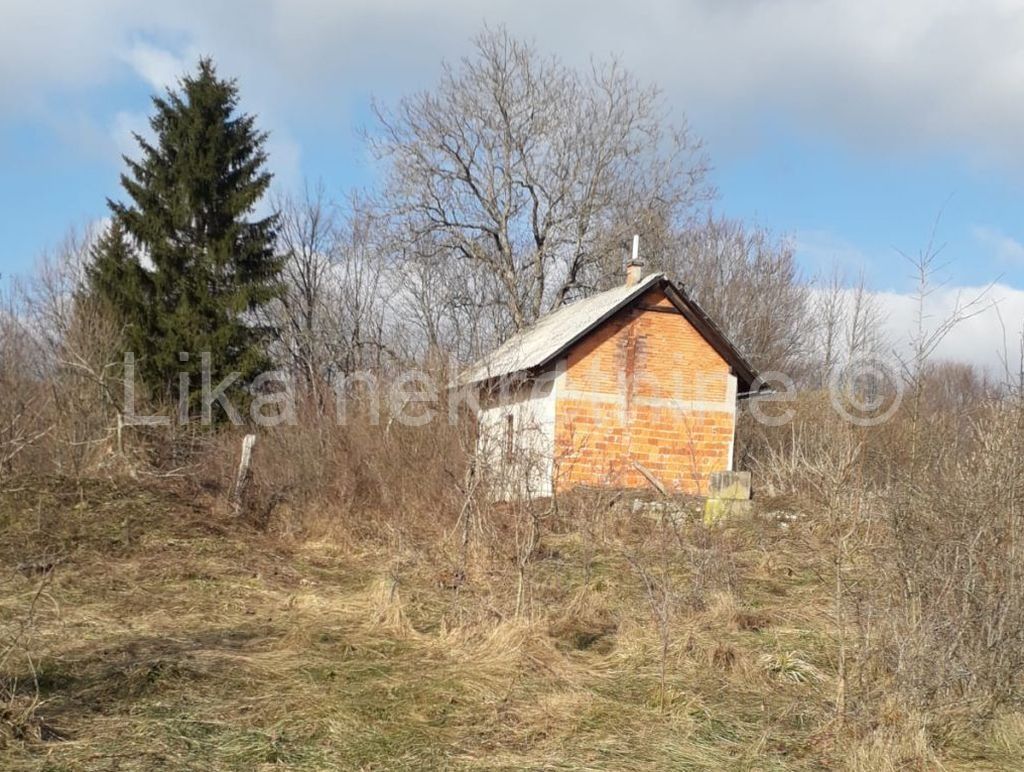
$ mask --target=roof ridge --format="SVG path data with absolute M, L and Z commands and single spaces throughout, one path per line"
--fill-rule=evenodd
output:
M 513 334 L 492 351 L 467 368 L 459 378 L 460 382 L 466 384 L 503 376 L 541 366 L 589 331 L 592 327 L 620 309 L 637 295 L 645 291 L 658 281 L 666 278 L 662 271 L 646 275 L 634 285 L 619 285 L 559 307 L 538 318 L 529 326 Z M 557 319 L 568 319 L 549 339 L 545 331 Z

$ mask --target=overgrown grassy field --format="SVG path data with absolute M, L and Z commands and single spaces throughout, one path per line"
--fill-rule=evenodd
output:
M 982 733 L 930 737 L 927 720 L 897 705 L 841 736 L 833 718 L 837 654 L 831 620 L 829 586 L 812 526 L 800 520 L 787 525 L 761 510 L 719 528 L 713 556 L 730 581 L 696 581 L 693 556 L 665 561 L 674 588 L 702 599 L 659 626 L 651 595 L 624 551 L 587 542 L 574 530 L 546 530 L 528 576 L 527 602 L 518 618 L 506 609 L 517 588 L 498 563 L 455 576 L 442 564 L 400 544 L 358 547 L 340 540 L 289 540 L 237 521 L 214 501 L 190 498 L 168 486 L 91 482 L 82 488 L 37 478 L 0 497 L 0 676 L 14 696 L 0 706 L 0 769 L 633 769 L 1020 769 L 1024 752 L 1024 717 L 1005 713 Z

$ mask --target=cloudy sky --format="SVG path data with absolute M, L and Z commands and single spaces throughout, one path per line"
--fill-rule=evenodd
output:
M 0 273 L 26 271 L 40 250 L 57 242 L 68 225 L 82 225 L 105 215 L 104 197 L 116 194 L 121 152 L 131 152 L 130 132 L 144 128 L 151 92 L 172 82 L 202 54 L 213 55 L 222 73 L 239 78 L 244 105 L 272 134 L 270 152 L 278 186 L 286 189 L 319 177 L 336 192 L 373 182 L 373 171 L 358 136 L 372 95 L 388 101 L 434 81 L 442 58 L 458 59 L 482 22 L 499 23 L 574 64 L 615 52 L 634 72 L 661 85 L 673 110 L 685 116 L 710 149 L 721 212 L 764 224 L 792 236 L 809 275 L 837 262 L 852 275 L 861 270 L 902 322 L 911 276 L 897 250 L 913 253 L 925 245 L 935 220 L 949 287 L 933 299 L 937 315 L 960 291 L 997 282 L 991 294 L 1001 309 L 973 322 L 944 353 L 989 362 L 1002 345 L 1002 325 L 1019 329 L 1024 313 L 1024 227 L 1020 212 L 1024 182 L 1024 7 L 1022 0 L 762 0 L 637 0 L 623 7 L 612 2 L 450 1 L 429 4 L 400 0 L 254 0 L 247 2 L 96 0 L 89 3 L 0 0 Z

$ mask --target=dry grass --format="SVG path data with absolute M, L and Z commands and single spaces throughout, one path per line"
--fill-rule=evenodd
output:
M 173 489 L 93 482 L 80 492 L 55 480 L 34 480 L 0 498 L 0 629 L 14 629 L 38 595 L 31 629 L 7 659 L 0 677 L 15 693 L 0 717 L 0 767 L 11 769 L 425 769 L 813 769 L 846 765 L 852 769 L 1019 767 L 1024 738 L 1020 714 L 1005 713 L 982 735 L 937 739 L 926 718 L 894 707 L 868 731 L 837 737 L 830 716 L 834 665 L 828 611 L 829 598 L 804 535 L 755 518 L 731 524 L 717 536 L 732 561 L 731 588 L 710 593 L 702 607 L 673 616 L 665 705 L 659 695 L 660 640 L 638 579 L 616 549 L 588 547 L 586 572 L 578 533 L 547 534 L 537 556 L 527 614 L 514 617 L 514 566 L 480 561 L 457 586 L 440 578 L 437 562 L 414 551 L 342 548 L 332 541 L 302 543 L 271 536 L 232 520 L 215 502 L 185 498 Z M 680 587 L 690 578 L 692 561 L 678 560 Z

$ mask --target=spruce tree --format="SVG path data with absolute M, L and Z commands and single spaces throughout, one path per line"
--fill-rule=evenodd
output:
M 87 288 L 89 295 L 102 301 L 123 324 L 123 334 L 127 349 L 138 358 L 148 351 L 151 328 L 150 301 L 152 290 L 149 274 L 141 266 L 134 248 L 119 218 L 114 217 L 109 226 L 96 241 L 91 250 L 91 261 L 87 269 Z
M 219 79 L 211 60 L 202 58 L 195 73 L 181 79 L 178 89 L 153 98 L 155 113 L 149 120 L 156 138 L 152 143 L 135 134 L 142 153 L 139 161 L 124 156 L 128 169 L 120 178 L 130 202 L 108 201 L 118 226 L 146 258 L 133 260 L 138 269 L 122 269 L 117 242 L 103 248 L 109 256 L 98 262 L 92 286 L 123 310 L 128 321 L 136 326 L 138 372 L 150 388 L 169 395 L 177 393 L 179 371 L 189 371 L 193 406 L 198 399 L 201 353 L 211 353 L 213 385 L 232 372 L 241 373 L 236 385 L 243 386 L 268 365 L 266 350 L 270 331 L 255 324 L 255 312 L 279 294 L 281 261 L 274 253 L 276 215 L 254 220 L 253 211 L 270 184 L 271 174 L 266 171 L 265 133 L 256 130 L 254 115 L 237 114 L 238 92 L 236 81 Z

